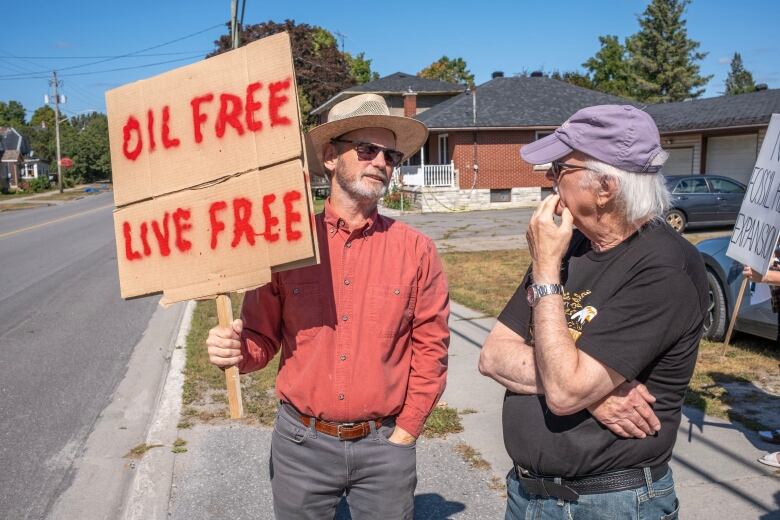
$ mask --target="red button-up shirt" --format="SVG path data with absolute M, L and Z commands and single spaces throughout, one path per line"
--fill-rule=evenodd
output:
M 275 273 L 271 283 L 247 293 L 241 313 L 243 322 L 241 372 L 249 372 L 266 366 L 280 348 L 282 352 L 276 383 L 277 395 L 305 414 L 329 421 L 350 422 L 397 415 L 396 424 L 415 436 L 419 436 L 427 417 L 444 390 L 447 365 L 449 300 L 446 280 L 433 240 L 400 222 L 374 213 L 361 229 L 349 230 L 326 200 L 325 211 L 315 217 L 321 260 L 319 265 Z

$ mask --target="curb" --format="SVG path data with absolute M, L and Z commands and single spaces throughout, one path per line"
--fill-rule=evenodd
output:
M 190 300 L 185 308 L 178 334 L 175 341 L 167 373 L 164 379 L 163 387 L 153 414 L 145 441 L 147 445 L 162 444 L 161 449 L 150 449 L 137 464 L 136 472 L 129 489 L 126 505 L 122 517 L 127 520 L 167 519 L 174 468 L 175 454 L 169 449 L 178 436 L 178 423 L 181 413 L 184 376 L 183 372 L 186 361 L 186 342 L 196 304 L 195 300 Z

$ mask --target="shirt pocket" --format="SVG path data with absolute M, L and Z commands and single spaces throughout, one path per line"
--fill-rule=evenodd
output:
M 322 304 L 322 291 L 319 282 L 293 282 L 284 286 L 284 297 L 283 318 L 284 326 L 290 335 L 298 338 L 315 336 L 321 329 L 324 323 L 323 318 L 324 312 Z
M 375 327 L 379 336 L 383 338 L 389 338 L 405 334 L 410 329 L 416 301 L 415 287 L 406 285 L 372 285 L 368 286 L 369 316 L 371 327 Z

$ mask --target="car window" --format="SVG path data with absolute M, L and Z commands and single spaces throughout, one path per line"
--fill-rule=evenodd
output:
M 740 194 L 744 193 L 745 189 L 738 184 L 732 181 L 724 179 L 712 178 L 710 180 L 714 193 L 733 193 Z
M 710 193 L 706 181 L 702 178 L 687 178 L 689 179 L 684 179 L 679 182 L 673 193 L 678 194 Z

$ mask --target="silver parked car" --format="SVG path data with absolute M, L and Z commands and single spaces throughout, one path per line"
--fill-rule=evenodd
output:
M 742 280 L 742 264 L 726 256 L 730 237 L 720 237 L 700 242 L 697 246 L 705 262 L 709 287 L 710 301 L 705 327 L 704 338 L 719 341 L 724 338 L 734 307 Z M 757 285 L 751 282 L 745 292 L 734 329 L 775 341 L 777 337 L 777 315 L 772 311 L 770 299 L 753 305 L 751 300 Z
M 666 184 L 671 194 L 671 206 L 665 216 L 667 222 L 676 231 L 681 232 L 689 226 L 696 225 L 733 225 L 739 213 L 746 186 L 730 178 L 710 175 L 693 175 L 691 176 L 665 176 Z

